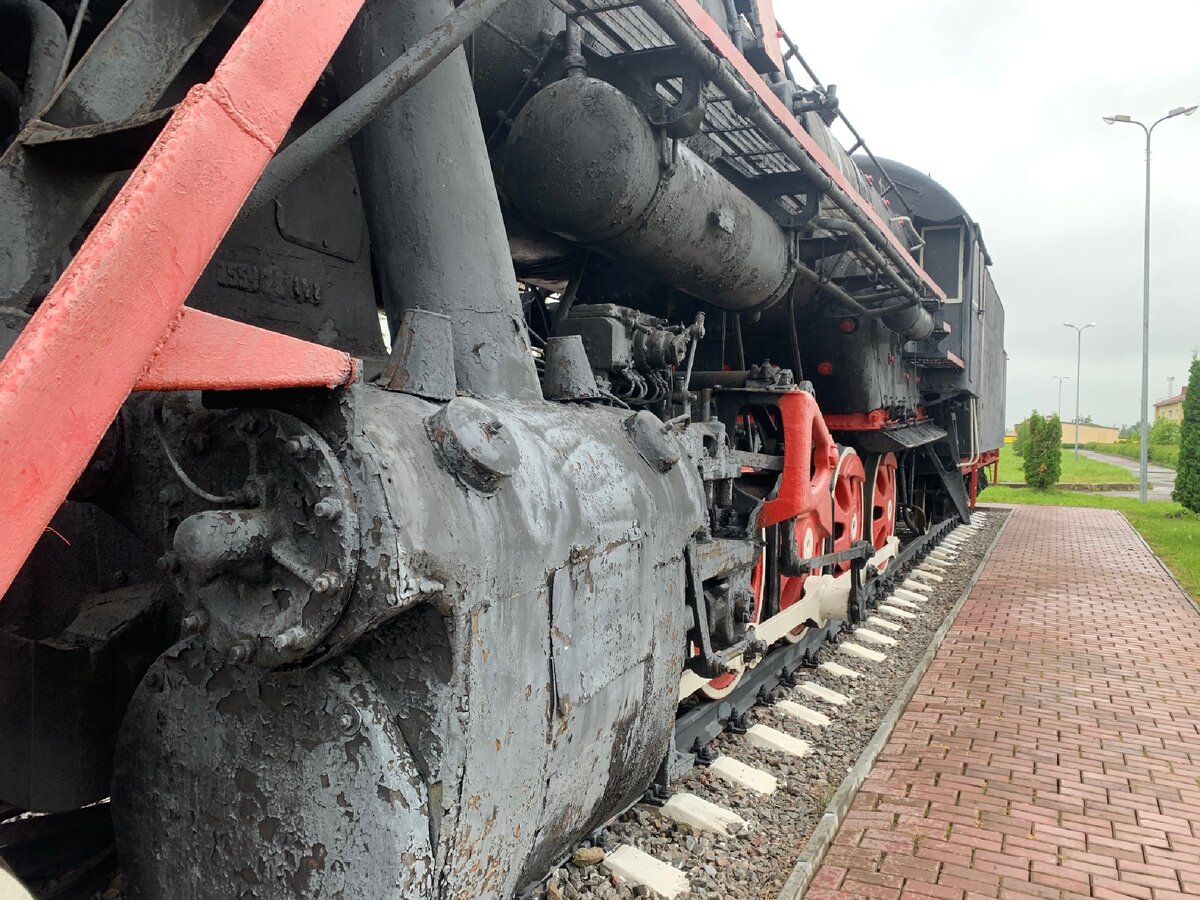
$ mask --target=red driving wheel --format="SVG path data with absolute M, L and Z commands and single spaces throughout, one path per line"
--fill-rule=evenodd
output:
M 871 542 L 876 550 L 881 550 L 895 533 L 897 460 L 894 453 L 869 456 L 865 472 L 867 487 L 864 511 Z
M 845 448 L 840 456 L 833 487 L 834 553 L 849 549 L 854 542 L 862 539 L 865 530 L 864 497 L 865 470 L 859 455 L 851 448 Z M 834 564 L 833 574 L 840 575 L 851 568 L 851 561 Z

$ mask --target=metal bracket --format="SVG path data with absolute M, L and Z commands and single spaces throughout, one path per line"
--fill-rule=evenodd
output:
M 707 82 L 698 66 L 676 46 L 630 52 L 609 57 L 591 56 L 588 63 L 590 71 L 622 90 L 643 110 L 651 124 L 663 130 L 667 136 L 674 138 L 689 137 L 698 133 L 708 109 L 704 91 Z M 661 82 L 678 78 L 682 86 L 681 97 L 673 104 L 659 93 L 656 86 Z
M 717 164 L 723 175 L 733 182 L 736 186 L 775 218 L 779 225 L 786 229 L 799 229 L 804 227 L 816 217 L 820 210 L 820 204 L 823 194 L 811 180 L 801 172 L 770 173 L 748 178 L 725 161 L 718 159 Z M 803 204 L 798 211 L 791 209 L 783 203 L 784 198 L 803 198 Z

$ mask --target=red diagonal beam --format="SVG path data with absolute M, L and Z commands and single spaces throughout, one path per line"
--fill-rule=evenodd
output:
M 134 385 L 136 391 L 267 389 L 299 387 L 340 387 L 355 379 L 354 362 L 346 353 L 264 329 L 185 307 L 176 324 Z
M 90 458 L 105 431 L 179 318 L 182 305 L 362 5 L 362 0 L 266 0 L 226 55 L 210 82 L 193 88 L 0 365 L 0 595 L 4 592 Z M 333 369 L 345 365 L 338 354 Z

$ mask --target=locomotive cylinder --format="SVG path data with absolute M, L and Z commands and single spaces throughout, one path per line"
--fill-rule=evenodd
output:
M 405 308 L 419 308 L 449 316 L 452 323 L 455 367 L 459 389 L 479 397 L 537 399 L 541 393 L 524 327 L 515 274 L 463 50 L 459 49 L 363 130 L 352 143 L 372 245 L 376 247 L 381 291 L 390 322 L 396 327 Z M 450 0 L 416 0 L 398 3 L 373 1 L 364 7 L 335 58 L 335 77 L 342 96 L 349 96 L 381 72 L 406 46 L 426 35 L 454 8 Z
M 544 88 L 519 113 L 510 132 L 504 156 L 505 189 L 516 206 L 537 226 L 616 259 L 634 263 L 673 286 L 726 310 L 746 310 L 778 300 L 792 283 L 794 271 L 788 236 L 773 218 L 686 146 L 656 131 L 631 99 L 610 84 L 578 74 Z

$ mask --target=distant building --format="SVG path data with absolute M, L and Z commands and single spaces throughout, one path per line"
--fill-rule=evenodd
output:
M 1154 403 L 1155 411 L 1155 421 L 1164 420 L 1180 421 L 1183 417 L 1183 404 L 1186 393 L 1187 387 L 1186 384 L 1178 395 Z
M 1119 427 L 1080 423 L 1079 428 L 1079 444 L 1090 443 L 1110 444 L 1118 442 L 1120 435 Z M 1075 439 L 1075 428 L 1074 423 L 1062 422 L 1063 445 L 1073 444 Z
M 1120 437 L 1120 429 L 1115 426 L 1106 426 L 1084 423 L 1079 424 L 1079 444 L 1092 443 L 1109 444 L 1116 443 Z M 1062 421 L 1062 446 L 1073 445 L 1075 438 L 1075 426 L 1073 422 Z M 1016 425 L 1012 434 L 1015 441 L 1016 431 L 1025 425 L 1028 419 L 1026 419 Z M 1048 421 L 1052 417 L 1043 417 Z M 1006 434 L 1006 443 L 1012 443 L 1008 440 Z

